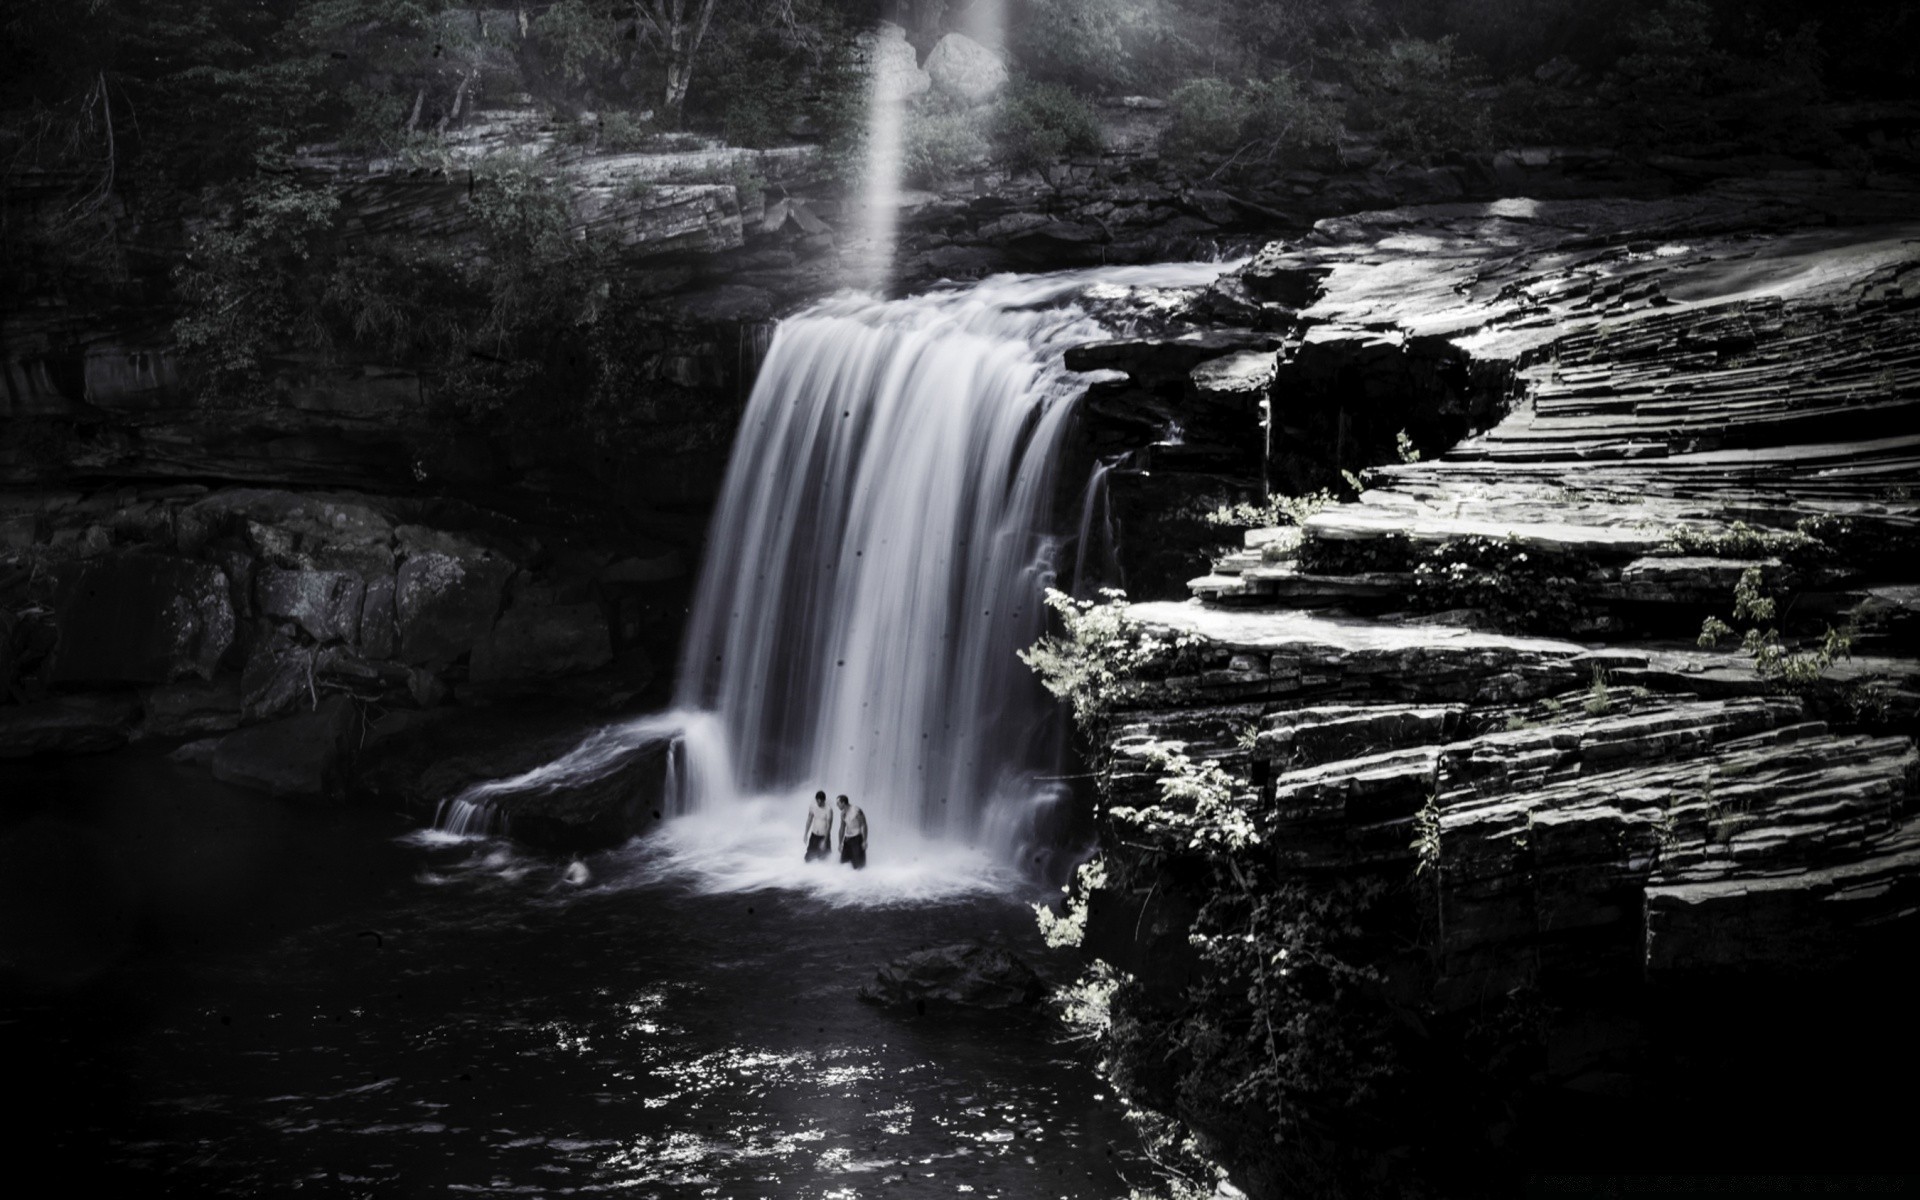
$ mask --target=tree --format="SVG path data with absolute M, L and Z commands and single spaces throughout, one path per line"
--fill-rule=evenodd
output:
M 635 0 L 636 19 L 640 28 L 650 34 L 665 54 L 667 72 L 664 99 L 665 110 L 677 123 L 681 114 L 692 75 L 693 61 L 705 36 L 714 11 L 716 0 Z

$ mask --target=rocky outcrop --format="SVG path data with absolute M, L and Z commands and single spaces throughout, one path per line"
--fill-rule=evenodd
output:
M 211 767 L 214 778 L 233 785 L 282 796 L 337 799 L 342 796 L 349 745 L 359 719 L 356 708 L 348 697 L 334 694 L 313 710 L 234 732 L 221 739 L 212 752 Z
M 971 942 L 917 950 L 880 968 L 874 980 L 858 992 L 861 1000 L 886 1007 L 909 1009 L 919 1013 L 944 1007 L 995 1010 L 1030 1008 L 1038 1004 L 1048 991 L 1044 982 L 1028 963 L 1004 949 Z
M 677 598 L 687 582 L 684 555 L 636 534 L 529 522 L 455 502 L 356 493 L 177 486 L 96 493 L 14 492 L 0 498 L 26 535 L 0 559 L 0 745 L 8 756 L 94 752 L 139 739 L 180 740 L 230 733 L 214 761 L 222 778 L 285 794 L 339 794 L 347 760 L 328 748 L 342 705 L 412 712 L 440 705 L 505 701 L 515 687 L 539 686 L 589 713 L 625 702 L 654 678 L 653 662 L 669 659 L 678 636 Z
M 1087 947 L 1134 977 L 1115 997 L 1122 1077 L 1202 1130 L 1256 1194 L 1305 1177 L 1336 1191 L 1377 1186 L 1377 1153 L 1397 1159 L 1396 1187 L 1434 1186 L 1449 1156 L 1538 1164 L 1573 1111 L 1628 1127 L 1661 1088 L 1732 1115 L 1752 1108 L 1738 1049 L 1698 1050 L 1715 997 L 1761 989 L 1794 996 L 1811 1024 L 1840 1020 L 1846 1002 L 1816 994 L 1829 975 L 1869 988 L 1890 946 L 1912 937 L 1920 883 L 1920 666 L 1903 624 L 1920 516 L 1905 480 L 1920 474 L 1912 327 L 1913 227 L 1800 224 L 1761 238 L 1744 229 L 1738 193 L 1651 204 L 1504 203 L 1360 215 L 1259 254 L 1237 278 L 1194 299 L 1196 315 L 1235 307 L 1246 336 L 1270 330 L 1278 344 L 1197 362 L 1181 340 L 1133 349 L 1095 418 L 1117 490 L 1139 473 L 1187 419 L 1246 456 L 1208 459 L 1185 494 L 1331 489 L 1291 521 L 1249 531 L 1191 583 L 1193 600 L 1130 607 L 1175 652 L 1116 700 L 1099 746 L 1103 804 L 1148 817 L 1108 819 L 1107 885 L 1089 896 Z M 1265 1044 L 1287 1101 L 1311 1116 L 1264 1143 L 1206 1075 L 1219 1031 L 1263 1020 L 1290 1031 Z M 1192 834 L 1181 805 L 1215 787 L 1258 840 L 1233 848 Z M 1272 935 L 1274 921 L 1317 957 L 1237 967 L 1217 940 Z M 1380 1066 L 1390 1080 L 1354 1102 L 1316 1073 L 1316 1055 Z M 1443 1100 L 1469 1116 L 1429 1145 L 1403 1131 Z M 1241 886 L 1265 897 L 1257 918 L 1234 906 Z M 1320 985 L 1346 988 L 1343 1006 L 1317 1008 Z M 1168 776 L 1219 770 L 1169 792 Z M 1365 472 L 1357 496 L 1338 472 Z

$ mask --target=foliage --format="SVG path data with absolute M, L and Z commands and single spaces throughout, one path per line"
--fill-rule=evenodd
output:
M 1282 71 L 1266 77 L 1236 84 L 1216 77 L 1199 77 L 1180 86 L 1170 97 L 1174 120 L 1170 132 L 1171 143 L 1182 151 L 1221 154 L 1247 164 L 1270 161 L 1278 157 L 1329 148 L 1336 145 L 1342 128 L 1335 107 L 1313 97 L 1295 75 Z
M 1350 125 L 1373 133 L 1382 147 L 1415 160 L 1430 160 L 1486 148 L 1491 134 L 1491 108 L 1478 90 L 1485 81 L 1471 58 L 1459 52 L 1454 37 L 1434 39 L 1398 38 L 1378 47 L 1358 46 L 1344 51 L 1339 58 L 1355 95 L 1347 110 Z
M 1065 913 L 1057 916 L 1048 905 L 1037 904 L 1033 905 L 1042 935 L 1048 947 L 1060 948 L 1080 945 L 1085 931 L 1089 893 L 1106 885 L 1105 864 L 1097 858 L 1081 865 L 1077 870 L 1073 883 L 1062 889 L 1068 896 Z
M 1335 1111 L 1366 1101 L 1395 1070 L 1387 1022 L 1377 1010 L 1378 971 L 1356 963 L 1349 947 L 1360 938 L 1359 916 L 1382 894 L 1378 883 L 1344 880 L 1313 888 L 1296 882 L 1258 884 L 1245 868 L 1248 887 L 1223 878 L 1197 914 L 1190 938 L 1208 968 L 1189 992 L 1190 1005 L 1177 1022 L 1171 1040 L 1186 1065 L 1179 1088 L 1183 1111 L 1204 1113 L 1234 1108 L 1259 1114 L 1262 1124 L 1283 1139 L 1314 1111 Z
M 1273 494 L 1264 505 L 1241 504 L 1219 507 L 1205 514 L 1204 519 L 1210 525 L 1246 528 L 1264 528 L 1282 525 L 1303 526 L 1310 517 L 1337 502 L 1331 490 L 1323 490 L 1298 496 Z
M 949 105 L 936 102 L 917 105 L 907 112 L 902 129 L 902 175 L 908 183 L 925 186 L 936 186 L 982 163 L 990 152 L 984 116 L 962 105 Z
M 1581 616 L 1579 563 L 1567 556 L 1537 549 L 1524 551 L 1513 541 L 1474 535 L 1450 540 L 1437 548 L 1414 568 L 1415 598 L 1428 612 L 1466 607 L 1487 613 L 1498 625 L 1514 630 L 1564 632 L 1575 628 Z
M 1628 25 L 1629 51 L 1618 60 L 1617 98 L 1633 132 L 1646 144 L 1684 149 L 1704 142 L 1745 141 L 1749 146 L 1775 148 L 1784 140 L 1819 132 L 1806 106 L 1823 95 L 1817 25 L 1806 20 L 1789 29 L 1761 24 L 1749 17 L 1726 19 L 1704 0 L 1667 0 Z
M 1059 990 L 1054 1000 L 1062 1020 L 1078 1038 L 1100 1039 L 1109 1035 L 1112 1025 L 1112 1002 L 1114 994 L 1127 978 L 1103 961 L 1096 959 L 1074 983 Z
M 600 114 L 597 132 L 599 147 L 604 151 L 619 153 L 641 150 L 658 134 L 650 116 L 626 110 L 614 110 Z
M 1823 528 L 1816 518 L 1810 518 L 1789 531 L 1757 528 L 1736 520 L 1721 528 L 1708 529 L 1692 526 L 1677 527 L 1661 546 L 1660 554 L 1725 558 L 1759 558 L 1774 557 L 1802 560 L 1826 556 L 1828 548 L 1824 540 L 1812 531 Z
M 1431 794 L 1415 818 L 1415 837 L 1410 846 L 1416 853 L 1416 875 L 1439 871 L 1442 849 L 1442 822 L 1437 796 Z
M 1062 634 L 1046 634 L 1033 646 L 1018 653 L 1021 661 L 1034 671 L 1051 694 L 1068 702 L 1079 727 L 1089 730 L 1103 713 L 1134 690 L 1138 674 L 1167 662 L 1176 652 L 1194 641 L 1186 635 L 1157 635 L 1131 615 L 1123 590 L 1101 589 L 1102 601 L 1080 600 L 1049 587 L 1044 599 L 1063 624 Z
M 1078 154 L 1095 154 L 1104 149 L 1104 136 L 1096 112 L 1084 98 L 1061 84 L 1021 82 L 1009 88 L 999 104 L 995 119 L 994 137 L 1001 155 L 1017 166 L 1038 166 Z
M 1819 682 L 1837 660 L 1850 657 L 1853 635 L 1851 626 L 1837 629 L 1830 624 L 1816 646 L 1808 649 L 1789 650 L 1776 624 L 1779 613 L 1778 601 L 1768 588 L 1762 566 L 1746 567 L 1735 587 L 1734 621 L 1745 627 L 1741 637 L 1740 648 L 1754 663 L 1760 679 L 1785 688 L 1804 688 Z M 1703 648 L 1713 648 L 1736 632 L 1735 627 L 1716 617 L 1705 619 L 1697 643 Z
M 1238 793 L 1239 783 L 1215 759 L 1193 760 L 1180 746 L 1152 741 L 1136 751 L 1140 757 L 1159 771 L 1160 803 L 1143 806 L 1115 806 L 1108 811 L 1112 819 L 1141 827 L 1152 834 L 1172 833 L 1186 850 L 1209 849 L 1235 851 L 1260 844 L 1262 837 Z
M 1612 693 L 1608 676 L 1604 669 L 1596 665 L 1593 669 L 1587 697 L 1582 706 L 1584 711 L 1591 716 L 1601 716 L 1610 712 L 1613 705 Z
M 326 189 L 301 186 L 283 179 L 263 177 L 252 182 L 239 199 L 237 219 L 230 228 L 211 227 L 198 234 L 174 277 L 185 311 L 175 324 L 175 339 L 183 349 L 196 352 L 210 392 L 224 395 L 257 375 L 264 353 L 278 342 L 312 345 L 325 341 L 316 318 L 317 299 L 300 267 L 312 257 L 318 237 L 330 229 L 338 209 L 338 196 Z

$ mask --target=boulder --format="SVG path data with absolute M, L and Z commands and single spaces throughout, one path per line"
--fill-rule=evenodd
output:
M 515 572 L 514 563 L 458 536 L 416 526 L 402 526 L 399 532 L 406 556 L 396 575 L 395 600 L 401 659 L 412 664 L 448 664 L 469 652 L 492 629 L 505 585 Z
M 358 717 L 351 699 L 332 695 L 313 710 L 230 734 L 219 743 L 212 756 L 213 775 L 223 782 L 276 795 L 331 797 L 341 792 L 345 752 Z
M 393 524 L 386 516 L 358 498 L 320 493 L 297 493 L 267 489 L 236 489 L 217 493 L 182 510 L 179 517 L 183 548 L 194 549 L 192 543 L 224 528 L 242 531 L 258 553 L 287 560 L 298 551 L 311 552 L 325 546 L 384 546 L 392 539 Z
M 671 743 L 654 734 L 643 735 L 617 724 L 582 736 L 596 718 L 544 696 L 539 701 L 390 713 L 368 731 L 364 752 L 355 763 L 355 794 L 428 820 L 457 798 L 483 809 L 473 824 L 545 848 L 574 853 L 620 845 L 658 819 Z M 563 760 L 579 764 L 587 758 L 593 766 L 550 773 L 545 782 L 504 783 Z
M 176 739 L 197 737 L 235 729 L 241 721 L 241 695 L 239 679 L 230 675 L 209 682 L 194 680 L 156 686 L 147 692 L 145 698 L 145 716 L 139 728 L 142 738 Z
M 122 694 L 87 694 L 59 697 L 26 705 L 0 706 L 0 759 L 28 757 L 39 754 L 72 754 L 95 753 L 119 749 L 128 741 L 132 724 L 139 714 L 139 705 L 132 697 Z
M 618 725 L 592 734 L 580 744 L 610 745 L 614 749 L 591 770 L 563 774 L 544 784 L 496 792 L 488 798 L 500 814 L 496 827 L 518 842 L 556 851 L 578 853 L 620 845 L 642 830 L 662 803 L 672 743 L 662 738 L 633 739 Z M 445 762 L 428 771 L 422 782 L 428 784 L 459 769 Z
M 942 37 L 929 53 L 924 67 L 932 87 L 942 93 L 972 104 L 981 104 L 993 98 L 1008 82 L 1008 69 L 1000 55 L 961 33 L 953 32 Z
M 918 64 L 918 56 L 902 28 L 884 21 L 876 34 L 861 35 L 859 42 L 862 54 L 868 60 L 875 94 L 881 99 L 899 101 L 922 95 L 932 88 L 932 78 Z
M 117 553 L 89 560 L 63 562 L 53 569 L 53 613 L 60 640 L 47 678 L 50 683 L 163 683 L 193 675 L 210 679 L 234 638 L 235 622 L 226 576 L 209 564 L 151 554 Z
M 351 642 L 357 638 L 366 587 L 359 574 L 341 570 L 291 570 L 268 566 L 257 572 L 254 585 L 254 604 L 260 614 L 297 623 L 313 640 Z
M 492 631 L 473 648 L 469 677 L 476 682 L 533 679 L 580 673 L 602 667 L 613 660 L 611 640 L 605 615 L 597 604 L 584 603 L 546 607 L 521 606 L 510 610 L 499 619 Z
M 394 608 L 395 576 L 390 572 L 366 579 L 359 621 L 359 642 L 362 653 L 370 659 L 394 658 L 398 648 L 398 642 Z
M 289 712 L 301 701 L 311 702 L 315 661 L 313 648 L 299 646 L 285 632 L 275 629 L 260 637 L 250 650 L 241 674 L 242 713 L 247 720 L 259 720 Z
M 869 1003 L 924 1011 L 929 1005 L 1000 1010 L 1033 1007 L 1048 991 L 1043 979 L 1024 960 L 1006 950 L 971 942 L 918 950 L 880 968 L 873 982 L 860 990 L 859 997 Z

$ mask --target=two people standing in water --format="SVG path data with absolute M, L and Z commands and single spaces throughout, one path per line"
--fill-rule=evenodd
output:
M 866 856 L 867 822 L 864 811 L 842 794 L 837 797 L 836 804 L 840 818 L 840 861 L 857 869 L 864 868 Z M 806 861 L 825 859 L 832 843 L 834 809 L 828 807 L 826 793 L 818 790 L 808 811 L 806 829 Z

